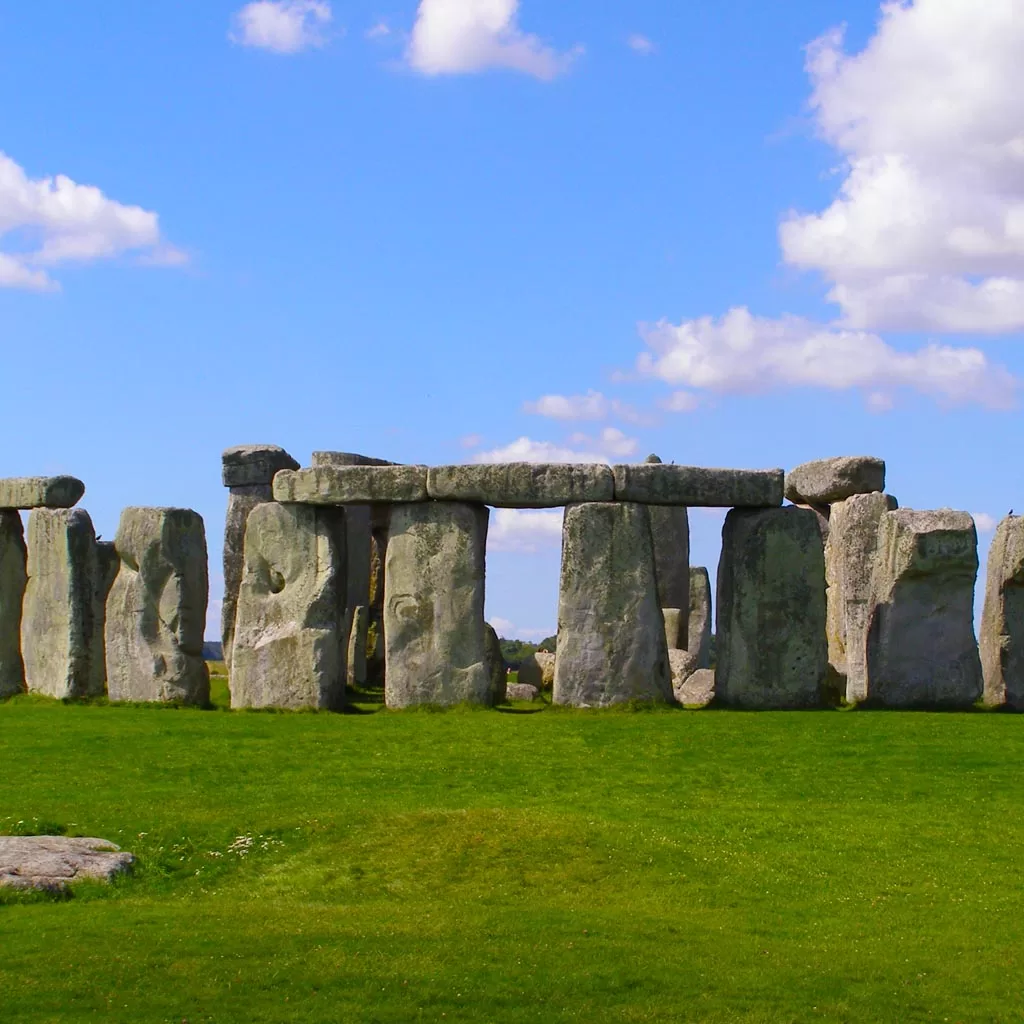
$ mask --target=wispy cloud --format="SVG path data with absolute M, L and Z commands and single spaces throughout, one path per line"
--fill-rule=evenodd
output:
M 627 37 L 627 45 L 635 52 L 643 56 L 652 55 L 656 48 L 654 43 L 647 37 L 638 33 L 634 33 Z
M 230 40 L 240 45 L 263 49 L 282 54 L 294 54 L 306 49 L 323 46 L 328 40 L 326 30 L 333 17 L 331 5 L 327 0 L 254 0 L 240 9 L 233 17 L 233 27 L 229 35 Z

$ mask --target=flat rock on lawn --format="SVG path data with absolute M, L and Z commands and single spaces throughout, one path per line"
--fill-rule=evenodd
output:
M 135 859 L 133 854 L 121 851 L 115 844 L 96 838 L 74 838 L 59 836 L 0 836 L 0 885 L 17 888 L 62 889 L 69 883 L 84 879 L 90 879 L 108 882 L 116 875 L 129 870 Z

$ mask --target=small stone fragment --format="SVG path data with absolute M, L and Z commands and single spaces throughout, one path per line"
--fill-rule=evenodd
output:
M 537 687 L 533 685 L 524 683 L 508 683 L 506 699 L 509 701 L 535 701 L 539 696 L 539 691 Z
M 1009 515 L 998 524 L 990 548 L 987 567 L 987 584 L 981 625 L 980 650 L 984 680 L 984 697 L 986 704 L 1007 706 L 1016 710 L 1024 710 L 1024 517 Z
M 84 494 L 85 486 L 82 481 L 70 476 L 56 476 L 54 477 L 32 477 L 0 479 L 0 510 L 7 509 L 31 510 L 38 508 L 60 509 L 74 507 Z
M 782 505 L 784 474 L 781 469 L 761 470 L 722 469 L 645 463 L 613 465 L 616 501 L 695 507 L 772 507 Z
M 274 478 L 273 493 L 276 501 L 317 505 L 328 505 L 425 502 L 427 498 L 427 467 L 408 465 L 360 466 L 326 466 L 278 473 Z
M 669 651 L 672 672 L 673 690 L 677 702 L 685 706 L 694 707 L 705 707 L 713 700 L 715 692 L 715 675 L 714 670 L 707 668 L 689 672 L 689 662 L 681 656 L 687 653 L 682 651 Z
M 225 487 L 249 487 L 259 485 L 270 485 L 277 471 L 299 469 L 299 463 L 282 448 L 276 445 L 242 445 L 226 449 L 222 455 L 222 480 Z
M 885 488 L 885 463 L 883 459 L 867 456 L 848 456 L 815 460 L 796 467 L 787 474 L 785 480 L 785 497 L 796 504 L 826 505 L 841 501 L 854 495 L 875 492 L 883 492 Z
M 23 692 L 25 687 L 20 635 L 23 599 L 27 579 L 26 570 L 27 559 L 22 520 L 18 512 L 11 510 L 0 510 L 0 699 Z
M 110 882 L 115 876 L 130 870 L 135 858 L 131 853 L 121 851 L 118 846 L 103 839 L 59 836 L 0 836 L 0 886 L 23 889 L 61 890 L 73 882 L 88 879 Z
M 606 464 L 544 464 L 519 462 L 494 464 L 437 466 L 429 468 L 427 476 L 427 492 L 431 499 L 477 502 L 496 507 L 529 508 L 545 508 L 563 506 L 578 501 L 611 501 L 614 495 L 614 482 L 611 470 Z

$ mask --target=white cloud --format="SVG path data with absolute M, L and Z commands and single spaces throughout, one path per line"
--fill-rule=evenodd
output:
M 674 392 L 659 403 L 661 408 L 668 412 L 679 413 L 685 413 L 695 411 L 703 403 L 700 396 L 690 392 L 680 390 Z
M 829 298 L 840 306 L 844 326 L 871 329 L 1001 332 L 1024 328 L 1024 103 L 1024 11 L 1019 0 L 918 0 L 884 3 L 879 28 L 860 54 L 845 53 L 840 29 L 826 34 L 809 47 L 807 66 L 814 87 L 811 102 L 821 136 L 840 151 L 844 178 L 837 199 L 820 214 L 788 215 L 779 229 L 784 258 L 792 265 L 820 271 L 831 284 Z
M 392 34 L 392 30 L 389 24 L 384 20 L 380 20 L 365 32 L 365 38 L 370 39 L 378 39 L 387 37 Z
M 504 68 L 520 71 L 548 81 L 565 71 L 579 51 L 559 54 L 534 35 L 524 33 L 517 25 L 518 0 L 421 0 L 406 56 L 409 66 L 419 72 L 429 75 L 478 72 L 488 68 Z
M 637 439 L 629 437 L 615 427 L 605 427 L 596 438 L 582 433 L 576 433 L 570 436 L 566 445 L 543 441 L 536 441 L 524 436 L 505 446 L 476 454 L 472 460 L 477 463 L 491 463 L 519 461 L 537 463 L 608 463 L 614 458 L 622 458 L 635 454 L 638 446 Z
M 604 420 L 612 416 L 633 423 L 645 422 L 645 418 L 629 404 L 613 398 L 609 398 L 597 391 L 590 390 L 584 395 L 574 395 L 568 396 L 553 394 L 543 396 L 537 400 L 524 403 L 524 412 L 564 421 Z
M 829 328 L 798 317 L 785 317 L 776 320 L 754 317 L 746 308 L 734 308 L 718 320 L 707 317 L 674 325 L 664 321 L 641 330 L 650 350 L 641 354 L 636 365 L 640 373 L 668 383 L 723 393 L 755 393 L 782 387 L 815 387 L 830 390 L 858 389 L 865 392 L 871 407 L 876 411 L 888 401 L 893 390 L 910 390 L 950 404 L 972 402 L 994 408 L 1006 408 L 1014 403 L 1016 380 L 1003 368 L 992 364 L 980 350 L 931 344 L 911 352 L 898 351 L 874 334 L 862 331 Z
M 325 29 L 332 19 L 331 4 L 326 0 L 254 0 L 243 7 L 234 16 L 234 28 L 228 37 L 236 43 L 284 54 L 292 54 L 308 48 L 322 46 L 326 41 Z
M 980 512 L 971 513 L 978 531 L 984 533 L 993 532 L 998 524 L 997 519 L 988 513 Z
M 0 286 L 52 291 L 58 286 L 46 270 L 65 263 L 90 262 L 136 250 L 150 262 L 172 262 L 175 266 L 187 260 L 185 255 L 162 241 L 157 214 L 137 206 L 124 205 L 108 198 L 97 187 L 78 184 L 65 175 L 31 180 L 21 167 L 5 154 L 0 153 L 0 246 L 6 242 L 5 251 L 0 251 Z
M 648 38 L 642 34 L 634 33 L 627 38 L 627 45 L 635 52 L 644 56 L 652 54 L 656 48 L 653 42 Z
M 487 550 L 505 551 L 534 552 L 542 548 L 558 547 L 561 542 L 563 514 L 561 510 L 531 510 L 498 508 L 492 511 L 488 531 Z

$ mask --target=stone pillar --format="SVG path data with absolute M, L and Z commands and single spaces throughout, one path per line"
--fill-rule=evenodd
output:
M 224 535 L 223 560 L 224 589 L 221 630 L 224 662 L 230 666 L 238 590 L 241 582 L 243 559 L 243 544 L 247 519 L 251 511 L 259 504 L 273 500 L 272 483 L 275 473 L 283 469 L 298 469 L 299 465 L 284 449 L 274 445 L 245 445 L 228 448 L 222 454 L 222 479 L 224 486 L 230 488 Z
M 1016 710 L 1024 710 L 1024 517 L 1010 515 L 999 523 L 991 544 L 987 566 L 987 584 L 981 625 L 980 650 L 984 681 L 984 697 L 986 704 L 1007 706 Z
M 395 708 L 426 704 L 448 705 L 465 702 L 489 705 L 494 699 L 488 662 L 484 617 L 485 559 L 488 509 L 482 505 L 452 502 L 424 502 L 393 505 L 385 564 L 384 642 L 386 651 L 385 704 Z
M 585 707 L 602 707 L 631 700 L 669 702 L 673 700 L 663 617 L 658 599 L 654 553 L 648 509 L 645 505 L 623 502 L 574 504 L 567 507 L 564 515 L 558 622 L 558 634 L 553 693 L 553 703 Z
M 977 534 L 970 514 L 951 510 L 925 511 L 903 510 L 883 513 L 879 527 L 878 548 L 867 618 L 867 698 L 872 704 L 898 708 L 923 707 L 969 707 L 981 697 L 983 689 L 981 666 L 973 625 L 974 586 L 978 568 Z
M 485 635 L 488 671 L 491 681 L 491 694 L 490 703 L 495 704 L 504 703 L 507 697 L 507 676 L 505 663 L 497 633 L 489 623 L 485 623 Z
M 344 584 L 344 538 L 335 509 L 293 504 L 262 503 L 250 513 L 246 530 L 243 574 L 239 592 L 235 637 L 229 675 L 232 708 L 256 707 L 341 709 L 345 682 L 339 606 Z
M 883 514 L 896 508 L 895 498 L 879 492 L 852 496 L 831 505 L 828 539 L 825 548 L 827 592 L 827 635 L 830 669 L 840 681 L 847 701 L 852 703 L 864 700 L 867 695 L 867 674 L 866 653 L 868 605 L 877 549 L 879 524 Z
M 119 560 L 118 570 L 107 598 L 105 631 L 107 688 L 110 700 L 139 702 L 172 701 L 203 705 L 209 702 L 209 676 L 202 652 L 208 596 L 207 551 L 203 518 L 193 510 L 177 508 L 129 507 L 123 510 L 114 543 Z
M 20 514 L 16 510 L 0 509 L 0 699 L 22 692 L 26 689 L 21 651 L 20 632 L 23 600 L 26 583 L 26 551 L 23 526 Z
M 717 660 L 715 674 L 716 699 L 723 704 L 748 708 L 777 709 L 811 707 L 821 703 L 827 663 L 825 581 L 823 548 L 817 518 L 812 510 L 791 506 L 771 509 L 731 509 L 725 520 L 717 590 Z
M 347 658 L 346 662 L 348 687 L 365 687 L 367 679 L 367 661 L 366 652 L 368 625 L 368 610 L 366 605 L 360 605 L 352 609 L 351 622 L 348 632 Z
M 669 649 L 685 649 L 688 634 L 689 584 L 689 535 L 688 510 L 685 506 L 649 505 L 648 510 L 653 545 L 659 607 L 666 610 L 665 619 L 666 637 Z M 645 464 L 661 464 L 661 458 L 652 454 L 645 459 Z
M 687 686 L 687 682 L 696 673 L 710 668 L 711 625 L 711 594 L 708 570 L 703 567 L 691 567 L 689 571 L 689 592 L 690 596 L 689 623 L 686 650 L 668 650 L 672 675 L 673 691 L 677 701 L 684 704 L 702 704 L 710 701 L 710 692 L 714 688 L 708 686 L 709 679 L 703 675 L 697 690 Z
M 386 651 L 384 616 L 385 596 L 385 566 L 390 526 L 390 505 L 372 506 L 371 523 L 371 547 L 368 628 L 372 643 L 368 640 L 367 680 L 375 686 L 384 686 Z
M 21 631 L 26 684 L 29 691 L 63 699 L 101 695 L 103 691 L 103 650 L 95 626 L 98 559 L 94 529 L 88 513 L 81 509 L 38 509 L 29 515 L 27 543 L 27 581 L 22 612 Z

